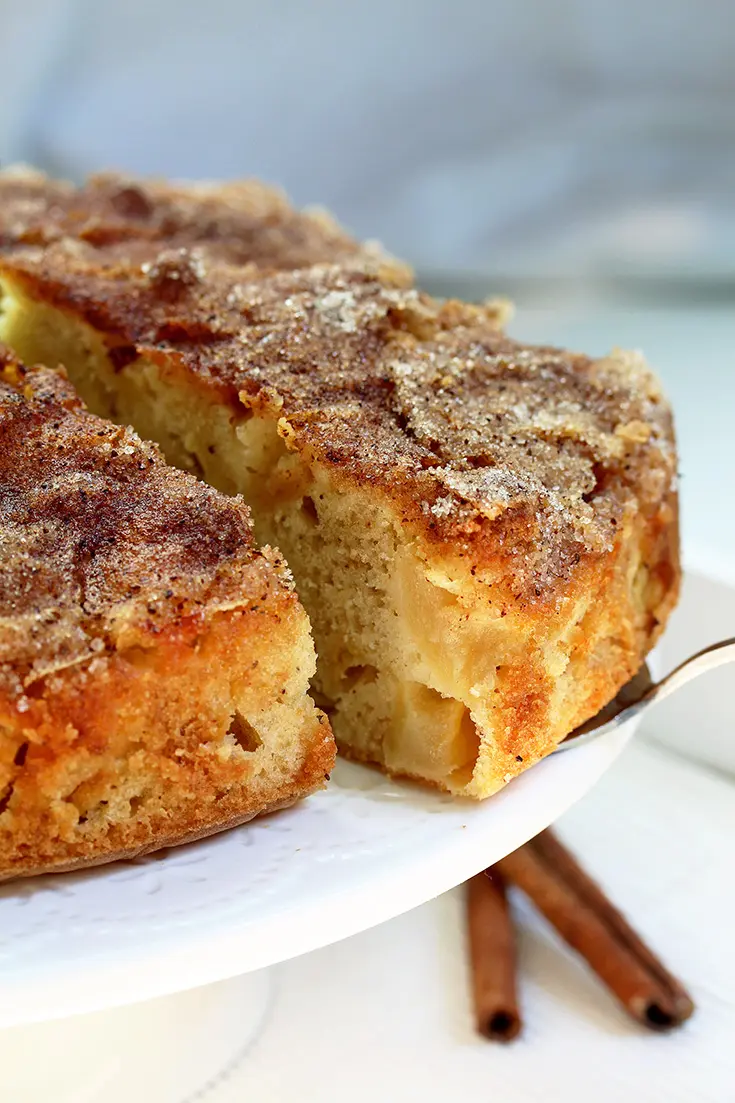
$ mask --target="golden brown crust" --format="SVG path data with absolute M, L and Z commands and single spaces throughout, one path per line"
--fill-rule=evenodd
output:
M 162 850 L 197 842 L 217 834 L 243 825 L 260 815 L 267 815 L 291 806 L 308 792 L 320 787 L 320 781 L 329 775 L 322 772 L 313 786 L 307 789 L 302 784 L 284 792 L 283 798 L 276 798 L 252 811 L 221 819 L 204 827 L 192 828 L 188 834 L 175 830 L 168 835 L 160 833 L 154 841 L 128 845 L 118 850 L 76 857 L 72 860 L 58 858 L 40 865 L 36 857 L 31 857 L 10 869 L 0 869 L 0 883 L 20 877 L 40 876 L 46 874 L 59 874 L 125 860 L 132 860 Z
M 135 646 L 102 653 L 89 663 L 72 666 L 37 684 L 20 711 L 17 700 L 0 693 L 0 879 L 97 864 L 201 838 L 288 804 L 323 786 L 334 761 L 334 747 L 328 724 L 301 691 L 278 700 L 293 678 L 292 664 L 300 659 L 294 647 L 304 629 L 303 614 L 289 602 L 271 603 L 267 613 L 251 610 L 217 614 L 206 622 L 138 637 Z M 244 749 L 225 734 L 233 707 L 252 718 L 263 736 L 263 746 Z M 236 704 L 230 686 L 237 685 Z

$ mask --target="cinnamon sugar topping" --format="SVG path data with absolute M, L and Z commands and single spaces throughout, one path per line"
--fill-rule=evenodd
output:
M 407 286 L 406 271 L 381 254 L 355 246 L 330 220 L 293 212 L 281 197 L 252 185 L 186 191 L 105 177 L 63 197 L 48 193 L 47 206 L 25 216 L 48 244 L 41 254 L 25 250 L 17 226 L 29 200 L 0 183 L 6 250 L 5 271 L 59 306 L 79 313 L 144 356 L 167 357 L 202 386 L 215 388 L 241 410 L 240 395 L 288 425 L 289 447 L 304 449 L 343 478 L 367 482 L 399 502 L 405 523 L 421 525 L 457 553 L 470 544 L 479 560 L 478 540 L 502 558 L 521 589 L 538 594 L 565 577 L 582 555 L 609 551 L 615 539 L 615 527 L 627 508 L 656 509 L 670 487 L 676 469 L 670 413 L 655 378 L 638 358 L 617 352 L 600 361 L 556 349 L 524 346 L 508 338 L 499 327 L 507 313 L 505 304 L 440 303 Z M 86 229 L 92 219 L 97 227 L 92 241 Z
M 290 586 L 288 577 L 278 578 L 267 560 L 254 549 L 248 512 L 239 500 L 225 498 L 190 476 L 166 466 L 155 447 L 140 440 L 134 433 L 88 414 L 62 375 L 46 369 L 26 369 L 0 348 L 0 535 L 2 558 L 0 577 L 0 678 L 13 680 L 19 694 L 18 671 L 26 682 L 104 651 L 106 637 L 118 638 L 129 626 L 143 623 L 150 632 L 198 615 L 198 610 L 233 607 L 257 599 L 275 585 Z

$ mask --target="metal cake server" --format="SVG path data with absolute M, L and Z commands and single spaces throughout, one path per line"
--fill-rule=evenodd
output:
M 729 638 L 713 644 L 689 657 L 660 681 L 653 682 L 647 664 L 622 688 L 613 700 L 588 721 L 576 728 L 555 748 L 555 752 L 564 751 L 591 741 L 614 730 L 645 709 L 664 699 L 687 683 L 705 672 L 730 662 L 735 662 L 735 638 Z

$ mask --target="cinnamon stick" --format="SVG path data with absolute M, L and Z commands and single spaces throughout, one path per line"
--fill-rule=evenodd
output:
M 548 830 L 498 863 L 494 869 L 526 893 L 569 945 L 582 956 L 631 1016 L 652 1030 L 665 1030 L 678 1026 L 691 1016 L 695 1007 L 691 998 L 677 979 L 672 976 L 661 962 L 552 832 Z
M 467 909 L 474 1007 L 478 1031 L 491 1041 L 510 1042 L 521 1030 L 521 1020 L 518 1006 L 516 984 L 515 941 L 503 877 L 495 870 L 475 876 L 467 884 Z

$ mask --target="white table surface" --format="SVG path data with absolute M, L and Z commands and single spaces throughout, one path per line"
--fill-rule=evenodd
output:
M 735 1099 L 735 959 L 732 936 L 735 907 L 735 677 L 730 667 L 710 675 L 661 708 L 638 740 L 584 800 L 562 818 L 558 829 L 696 997 L 699 1012 L 683 1030 L 669 1036 L 652 1035 L 629 1023 L 608 995 L 527 907 L 519 907 L 522 1004 L 527 1027 L 521 1040 L 505 1049 L 476 1038 L 470 1018 L 461 894 L 458 890 L 379 928 L 274 968 L 271 1005 L 258 1038 L 222 1081 L 196 1098 L 206 1103 L 373 1103 L 444 1102 L 551 1103 L 593 1099 L 598 1103 L 733 1103 Z M 512 328 L 516 335 L 602 354 L 614 345 L 642 348 L 660 373 L 676 408 L 681 451 L 685 555 L 688 563 L 735 582 L 735 442 L 730 430 L 735 412 L 735 310 L 641 310 L 588 308 L 572 311 L 539 309 L 519 312 Z M 735 635 L 735 593 L 692 575 L 663 649 L 665 663 L 721 635 Z

